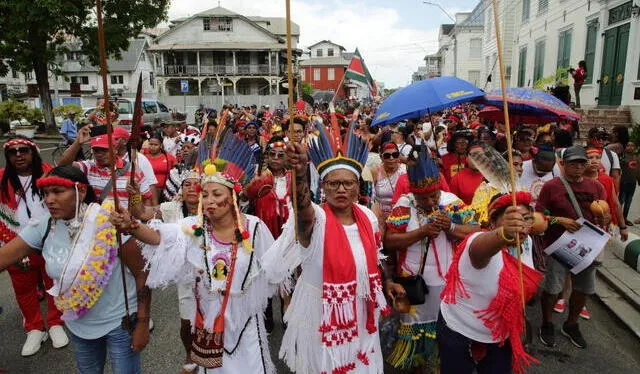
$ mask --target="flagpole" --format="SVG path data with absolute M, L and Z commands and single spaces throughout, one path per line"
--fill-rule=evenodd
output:
M 343 84 L 345 77 L 346 73 L 346 69 L 338 85 L 333 97 L 331 101 L 333 103 L 335 100 Z
M 101 0 L 96 0 L 96 5 L 100 62 L 102 79 L 106 121 L 107 123 L 107 135 L 109 150 L 111 179 L 114 203 L 114 208 L 116 212 L 120 212 L 119 199 L 117 191 L 117 178 L 115 170 L 116 158 L 113 143 L 113 125 L 111 121 L 110 114 L 111 104 L 110 106 L 107 79 L 106 48 L 103 25 L 102 10 L 102 4 Z M 122 239 L 119 230 L 116 234 L 116 236 L 120 257 L 120 264 L 125 306 L 125 326 L 127 330 L 129 329 L 130 311 L 129 306 L 124 264 L 124 254 L 122 246 Z
M 289 131 L 289 140 L 293 142 L 294 136 L 294 118 L 293 77 L 293 64 L 292 41 L 291 18 L 290 0 L 286 0 L 286 23 L 287 45 L 287 68 L 288 90 Z M 297 175 L 295 168 L 292 168 L 291 173 L 291 182 L 294 229 L 296 239 L 296 243 L 298 240 L 298 219 L 297 215 L 298 211 L 297 196 Z
M 515 171 L 513 165 L 513 149 L 511 133 L 509 111 L 506 93 L 506 88 L 505 71 L 503 59 L 502 44 L 501 33 L 497 8 L 497 0 L 492 0 L 494 18 L 496 42 L 497 46 L 498 58 L 503 105 L 503 109 L 507 147 L 509 170 L 512 194 L 512 206 L 517 207 L 516 188 L 517 188 Z M 523 308 L 523 312 L 526 313 L 526 302 L 524 292 L 524 286 L 522 258 L 522 250 L 519 235 L 516 235 L 516 243 L 518 262 L 521 297 Z

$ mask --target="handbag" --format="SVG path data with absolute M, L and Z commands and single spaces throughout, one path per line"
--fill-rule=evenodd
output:
M 411 305 L 423 305 L 426 301 L 426 295 L 429 293 L 428 288 L 422 276 L 425 264 L 429 246 L 432 238 L 428 238 L 426 247 L 421 259 L 421 264 L 419 270 L 416 275 L 407 277 L 393 276 L 393 282 L 402 285 L 405 290 L 406 295 Z

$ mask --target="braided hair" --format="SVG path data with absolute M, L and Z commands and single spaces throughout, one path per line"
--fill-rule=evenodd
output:
M 0 183 L 0 200 L 5 201 L 9 201 L 13 198 L 9 194 L 9 182 L 16 193 L 24 193 L 22 184 L 19 179 L 17 170 L 13 164 L 7 161 Z M 35 181 L 44 175 L 42 159 L 36 147 L 30 146 L 32 158 L 31 167 L 31 171 L 32 181 L 31 188 L 33 196 L 38 196 L 42 199 L 42 192 L 37 187 Z M 4 152 L 5 160 L 9 160 L 9 149 L 5 147 Z M 19 139 L 29 139 L 23 136 L 18 135 L 11 138 L 8 140 Z

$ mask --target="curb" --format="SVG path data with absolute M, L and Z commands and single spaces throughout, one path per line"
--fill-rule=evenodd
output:
M 613 253 L 621 260 L 635 271 L 640 273 L 640 236 L 629 232 L 629 237 L 627 241 L 623 242 L 618 240 L 614 240 Z

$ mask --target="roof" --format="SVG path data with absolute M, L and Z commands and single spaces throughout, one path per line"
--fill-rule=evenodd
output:
M 484 27 L 484 9 L 482 6 L 483 2 L 481 0 L 471 12 L 467 19 L 459 25 L 456 26 L 460 27 Z
M 338 56 L 336 57 L 331 57 L 313 58 L 300 61 L 299 65 L 302 66 L 348 66 L 351 58 L 346 59 L 343 57 Z
M 310 49 L 315 46 L 322 43 L 329 43 L 337 46 L 340 47 L 341 50 L 347 50 L 342 46 L 329 40 L 322 40 L 306 48 Z
M 156 37 L 160 35 L 169 30 L 169 28 L 157 27 L 155 28 L 144 28 L 141 32 L 151 36 Z
M 253 21 L 258 23 L 262 23 L 266 22 L 266 25 L 259 25 L 261 26 L 274 34 L 279 35 L 286 36 L 286 18 L 278 17 L 247 16 L 247 18 Z M 300 35 L 300 29 L 299 25 L 292 21 L 292 35 Z
M 110 72 L 118 72 L 135 71 L 142 52 L 143 53 L 147 43 L 145 39 L 132 39 L 127 50 L 122 52 L 122 59 L 110 58 L 107 61 L 107 67 Z M 99 67 L 77 61 L 66 61 L 62 61 L 62 70 L 66 72 L 99 72 Z M 74 44 L 71 50 L 79 50 L 80 48 L 78 44 Z
M 196 14 L 195 16 L 239 16 L 239 14 L 222 7 L 218 6 L 219 7 L 212 8 Z
M 176 50 L 238 50 L 281 50 L 286 49 L 286 43 L 262 43 L 258 42 L 254 43 L 246 43 L 230 42 L 228 43 L 212 42 L 206 43 L 184 44 L 166 44 L 160 45 L 154 44 L 148 48 L 151 51 Z
M 442 34 L 447 35 L 452 31 L 455 25 L 453 24 L 441 24 L 441 28 Z

